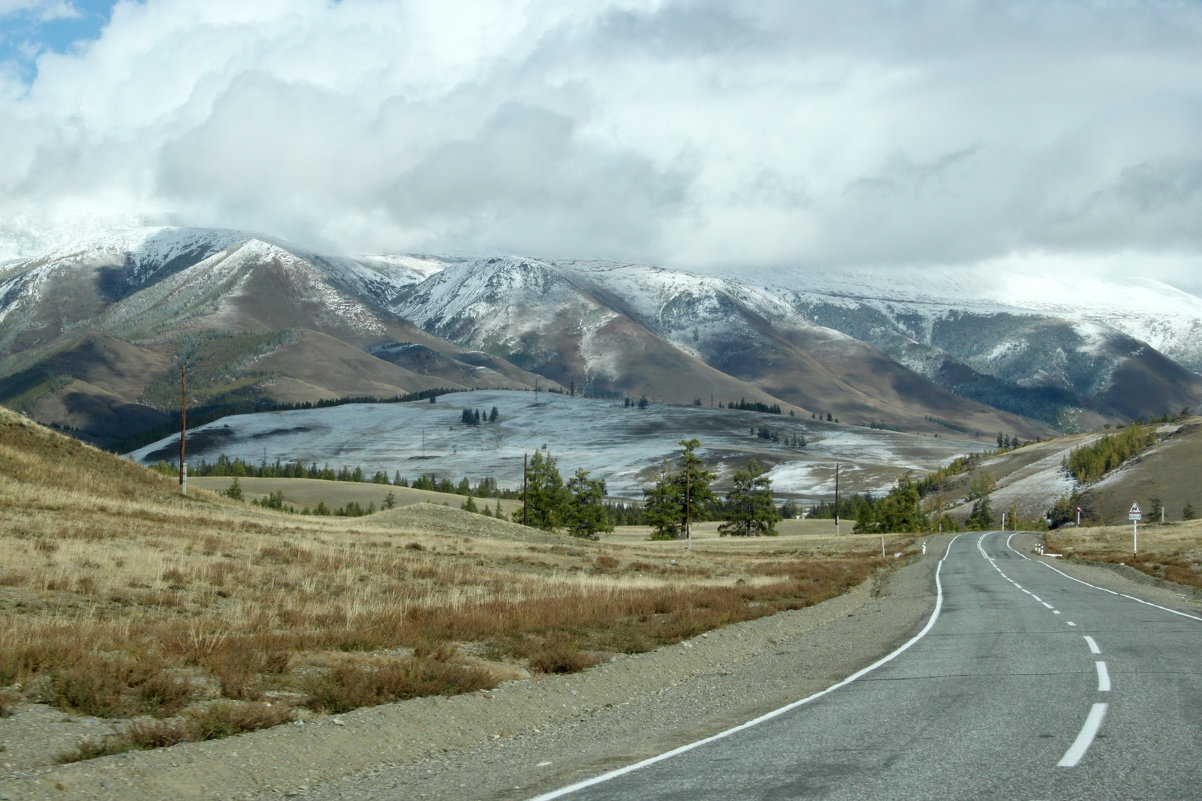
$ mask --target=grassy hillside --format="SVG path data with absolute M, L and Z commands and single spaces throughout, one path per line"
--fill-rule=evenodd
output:
M 1077 491 L 1084 521 L 1115 524 L 1124 522 L 1133 502 L 1147 514 L 1158 504 L 1164 508 L 1166 522 L 1182 521 L 1187 505 L 1192 505 L 1202 517 L 1202 490 L 1195 479 L 1202 471 L 1202 418 L 1190 417 L 1149 427 L 1156 442 L 1092 483 L 1080 484 L 1063 469 L 1071 453 L 1118 432 L 1107 430 L 1058 438 L 982 458 L 971 470 L 942 480 L 940 493 L 952 516 L 962 519 L 971 511 L 973 489 L 989 485 L 991 506 L 996 515 L 1013 508 L 1022 519 L 1037 520 L 1059 499 Z
M 357 503 L 365 509 L 372 503 L 377 510 L 381 509 L 390 494 L 397 506 L 408 506 L 421 503 L 444 505 L 458 510 L 466 500 L 466 496 L 388 485 L 315 479 L 296 479 L 243 477 L 239 479 L 239 485 L 247 502 L 263 499 L 274 493 L 282 493 L 284 506 L 305 507 L 312 508 L 322 501 L 331 509 L 345 506 L 350 503 Z M 229 489 L 233 481 L 231 477 L 189 477 L 189 486 L 220 493 Z M 501 509 L 507 516 L 522 506 L 520 501 L 500 500 Z M 477 505 L 487 504 L 493 510 L 498 500 L 476 498 Z
M 226 734 L 286 720 L 420 695 L 457 693 L 524 676 L 581 669 L 615 653 L 647 650 L 724 624 L 811 604 L 854 587 L 880 566 L 877 539 L 800 534 L 731 547 L 684 547 L 683 543 L 583 542 L 423 502 L 355 519 L 300 517 L 246 506 L 194 487 L 182 498 L 173 480 L 44 429 L 0 408 L 0 645 L 0 707 L 38 699 L 67 711 L 117 719 L 149 715 L 103 742 L 85 743 L 74 757 Z M 904 551 L 910 540 L 897 537 L 888 550 Z

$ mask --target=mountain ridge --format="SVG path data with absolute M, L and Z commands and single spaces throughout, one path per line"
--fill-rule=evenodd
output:
M 171 414 L 169 369 L 131 381 L 86 382 L 78 357 L 101 335 L 194 367 L 198 400 L 261 399 L 292 403 L 352 396 L 394 396 L 440 388 L 546 388 L 606 395 L 644 395 L 680 404 L 754 401 L 860 425 L 932 432 L 961 429 L 1038 438 L 1052 431 L 1173 412 L 1202 398 L 1202 377 L 1145 343 L 1100 321 L 1008 306 L 985 296 L 960 303 L 925 288 L 938 279 L 899 288 L 852 274 L 809 284 L 802 273 L 787 287 L 751 272 L 743 279 L 612 262 L 501 256 L 475 258 L 380 254 L 361 257 L 319 254 L 268 235 L 224 229 L 160 228 L 126 231 L 65 246 L 33 259 L 0 266 L 0 378 L 21 377 L 20 391 L 0 389 L 0 402 L 13 403 L 40 418 L 103 440 L 115 425 L 88 424 L 122 407 L 149 419 Z M 1162 341 L 1202 323 L 1202 301 L 1182 293 L 1174 326 L 1162 329 Z

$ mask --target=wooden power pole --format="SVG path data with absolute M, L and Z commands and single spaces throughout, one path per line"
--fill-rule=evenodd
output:
M 181 363 L 181 426 L 179 460 L 179 481 L 181 494 L 186 496 L 187 490 L 186 443 L 186 432 L 187 428 L 186 417 L 187 395 L 187 382 L 186 365 Z

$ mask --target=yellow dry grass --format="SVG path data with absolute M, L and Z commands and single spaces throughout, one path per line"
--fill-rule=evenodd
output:
M 703 524 L 694 543 L 651 543 L 628 531 L 601 542 L 580 541 L 435 505 L 417 504 L 358 518 L 303 517 L 246 506 L 194 486 L 182 498 L 174 481 L 49 431 L 0 408 L 0 688 L 20 684 L 27 697 L 44 699 L 65 709 L 122 718 L 140 714 L 174 715 L 200 701 L 282 699 L 317 710 L 334 710 L 421 693 L 463 691 L 531 673 L 578 669 L 616 652 L 645 650 L 735 621 L 814 603 L 854 587 L 881 566 L 879 538 L 836 537 L 820 522 L 790 521 L 786 536 L 753 540 L 722 538 Z M 913 539 L 897 537 L 888 542 L 890 552 L 906 550 Z
M 293 506 L 298 509 L 315 507 L 321 501 L 332 510 L 354 502 L 366 509 L 370 503 L 380 510 L 391 493 L 397 506 L 429 503 L 460 508 L 466 500 L 465 496 L 391 485 L 314 479 L 241 477 L 238 483 L 247 502 L 265 498 L 272 493 L 281 493 L 285 506 Z M 233 484 L 233 477 L 189 477 L 189 486 L 220 493 L 228 489 Z M 502 499 L 500 503 L 503 512 L 508 516 L 521 507 L 521 501 Z M 482 508 L 486 503 L 490 509 L 495 509 L 496 499 L 475 498 L 475 503 Z
M 1047 546 L 1053 552 L 1083 560 L 1125 564 L 1155 577 L 1182 584 L 1202 588 L 1202 520 L 1166 525 L 1140 525 L 1137 544 L 1132 525 L 1057 530 L 1046 535 Z

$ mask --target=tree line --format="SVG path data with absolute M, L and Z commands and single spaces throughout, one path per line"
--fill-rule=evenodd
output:
M 1128 459 L 1154 444 L 1157 438 L 1155 429 L 1137 424 L 1132 424 L 1113 434 L 1108 434 L 1091 443 L 1072 450 L 1065 458 L 1063 466 L 1066 472 L 1080 483 L 1084 484 L 1096 481 Z
M 554 456 L 538 451 L 530 460 L 525 479 L 525 498 L 523 507 L 512 515 L 515 521 L 546 530 L 562 529 L 575 536 L 596 539 L 600 533 L 612 531 L 615 525 L 646 525 L 652 528 L 651 539 L 677 539 L 691 536 L 691 524 L 705 520 L 723 519 L 718 532 L 723 536 L 776 535 L 775 524 L 781 519 L 771 494 L 771 481 L 754 459 L 734 474 L 731 488 L 724 501 L 718 498 L 710 486 L 716 475 L 706 468 L 697 453 L 701 443 L 696 438 L 680 441 L 681 451 L 661 464 L 658 477 L 654 484 L 643 491 L 642 507 L 604 503 L 605 483 L 579 468 L 565 484 Z

